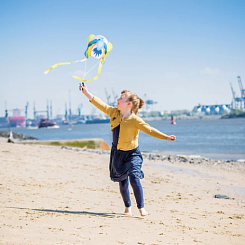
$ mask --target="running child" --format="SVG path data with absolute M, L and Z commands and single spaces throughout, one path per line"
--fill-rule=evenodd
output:
M 140 180 L 144 178 L 144 174 L 141 169 L 143 160 L 138 144 L 139 129 L 140 130 L 149 135 L 164 140 L 175 141 L 176 137 L 173 135 L 167 136 L 169 135 L 164 134 L 143 121 L 140 117 L 137 116 L 138 109 L 142 108 L 144 101 L 135 94 L 127 90 L 121 91 L 121 97 L 117 101 L 117 107 L 112 107 L 103 102 L 97 97 L 90 93 L 86 85 L 82 84 L 79 88 L 92 104 L 110 117 L 110 123 L 113 139 L 111 150 L 109 167 L 111 180 L 119 183 L 120 192 L 125 206 L 125 215 L 132 215 L 129 188 L 129 181 L 132 186 L 137 205 L 141 216 L 145 216 L 148 214 L 144 207 L 143 191 Z

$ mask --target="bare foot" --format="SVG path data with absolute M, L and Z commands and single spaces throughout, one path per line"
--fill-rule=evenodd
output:
M 143 217 L 148 215 L 147 211 L 143 208 L 140 208 L 139 211 L 141 216 Z
M 125 210 L 124 215 L 131 216 L 132 216 L 132 214 L 131 207 L 125 207 Z

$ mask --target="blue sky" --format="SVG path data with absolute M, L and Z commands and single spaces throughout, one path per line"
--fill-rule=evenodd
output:
M 100 78 L 87 84 L 91 92 L 106 101 L 104 89 L 111 93 L 112 87 L 118 95 L 122 90 L 127 89 L 137 93 L 142 98 L 145 93 L 148 99 L 153 99 L 159 103 L 153 108 L 160 110 L 192 109 L 196 104 L 226 104 L 231 102 L 232 97 L 230 87 L 231 82 L 237 94 L 240 94 L 236 76 L 241 76 L 245 88 L 245 1 L 241 0 L 228 1 L 224 0 L 202 1 L 175 0 L 171 1 L 86 1 L 78 0 L 62 1 L 50 0 L 34 1 L 0 0 L 0 116 L 4 116 L 5 105 L 7 100 L 7 109 L 17 108 L 24 109 L 26 102 L 30 103 L 29 117 L 33 116 L 33 101 L 37 110 L 45 110 L 47 100 L 52 100 L 54 115 L 64 113 L 65 102 L 69 103 L 69 89 L 71 93 L 72 110 L 74 114 L 79 104 L 83 103 L 83 113 L 91 113 L 93 107 L 78 90 L 78 81 L 74 79 L 72 75 L 82 76 L 84 69 L 84 63 L 57 67 L 44 76 L 44 71 L 52 65 L 58 62 L 68 62 L 83 59 L 87 44 L 87 38 L 90 34 L 103 35 L 113 44 L 113 49 L 106 59 Z M 91 67 L 97 61 L 92 58 L 87 63 L 87 67 Z M 96 69 L 85 77 L 90 78 L 96 75 Z

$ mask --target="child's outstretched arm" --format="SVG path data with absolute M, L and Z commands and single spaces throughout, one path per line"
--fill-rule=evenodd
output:
M 93 98 L 93 95 L 88 91 L 87 87 L 83 82 L 81 86 L 81 83 L 79 87 L 80 92 L 82 89 L 83 94 L 89 99 L 90 102 Z
M 176 137 L 173 135 L 171 135 L 169 136 L 152 127 L 148 124 L 144 122 L 141 118 L 138 117 L 136 120 L 136 127 L 143 132 L 153 137 L 160 139 L 171 141 L 175 141 Z
M 87 86 L 83 83 L 79 87 L 80 92 L 82 89 L 83 94 L 88 98 L 90 102 L 103 112 L 108 115 L 111 116 L 113 112 L 116 108 L 110 106 L 105 103 L 95 96 L 91 94 L 88 90 Z

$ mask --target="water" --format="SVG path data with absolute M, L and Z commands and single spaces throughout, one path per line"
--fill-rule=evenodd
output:
M 176 142 L 165 141 L 154 138 L 140 132 L 139 140 L 140 150 L 147 152 L 157 152 L 163 154 L 192 155 L 199 155 L 205 157 L 214 158 L 224 160 L 233 159 L 231 160 L 245 159 L 245 119 L 227 119 L 179 120 L 176 125 L 171 125 L 169 121 L 150 121 L 149 124 L 164 133 L 169 135 L 174 134 L 177 138 Z M 109 124 L 86 124 L 82 125 L 74 125 L 70 131 L 68 126 L 62 126 L 58 129 L 40 129 L 12 128 L 13 132 L 24 134 L 35 137 L 41 140 L 79 139 L 102 138 L 110 145 L 112 141 L 112 135 Z M 8 129 L 0 129 L 4 131 Z

